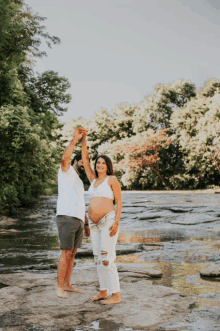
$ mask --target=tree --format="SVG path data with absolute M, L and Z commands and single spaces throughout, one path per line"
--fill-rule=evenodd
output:
M 166 129 L 170 128 L 170 122 L 171 116 L 174 110 L 187 104 L 190 99 L 195 96 L 195 85 L 188 81 L 182 80 L 178 80 L 170 84 L 159 84 L 154 87 L 154 92 L 150 95 L 140 102 L 139 107 L 136 109 L 133 120 L 133 130 L 135 133 L 142 132 L 150 128 L 154 129 L 152 130 Z
M 24 95 L 22 86 L 19 80 L 17 70 L 22 64 L 31 65 L 34 57 L 41 57 L 47 53 L 44 51 L 39 51 L 39 47 L 41 43 L 41 36 L 45 39 L 49 48 L 53 44 L 60 43 L 60 39 L 56 37 L 51 37 L 45 30 L 46 28 L 40 24 L 45 18 L 35 14 L 25 5 L 23 1 L 4 0 L 0 2 L 0 106 L 7 104 L 15 104 L 13 105 L 21 104 L 24 100 Z
M 126 137 L 130 137 L 134 135 L 132 125 L 135 108 L 126 103 L 127 104 L 117 105 L 115 108 L 110 115 L 106 109 L 102 109 L 93 116 L 87 127 L 91 150 L 93 151 L 94 157 L 97 155 L 98 147 L 104 143 L 108 142 L 113 143 L 118 140 L 120 140 Z
M 30 116 L 26 107 L 10 105 L 12 106 L 1 107 L 0 116 L 0 132 L 1 148 L 0 159 L 1 169 L 0 188 L 1 192 L 0 199 L 0 212 L 5 211 L 12 212 L 15 207 L 30 202 L 32 197 L 42 193 L 42 187 L 44 182 L 50 179 L 53 179 L 56 168 L 55 160 L 53 157 L 53 149 L 49 140 L 44 140 L 40 139 L 41 126 L 37 123 L 33 124 Z
M 151 128 L 146 132 L 138 134 L 134 137 L 124 139 L 113 144 L 104 145 L 98 150 L 102 153 L 106 153 L 113 159 L 116 166 L 116 172 L 122 174 L 121 181 L 124 187 L 135 189 L 144 188 L 148 187 L 149 188 L 155 187 L 159 188 L 163 186 L 168 187 L 168 183 L 162 174 L 160 167 L 161 165 L 160 152 L 171 144 L 171 142 L 165 131 L 162 129 L 155 133 Z M 154 183 L 152 185 L 152 178 L 154 178 Z M 158 179 L 155 180 L 155 175 Z
M 57 72 L 51 71 L 47 71 L 41 74 L 38 73 L 37 76 L 35 76 L 32 68 L 21 66 L 18 72 L 21 83 L 23 87 L 23 90 L 27 98 L 26 103 L 30 111 L 31 117 L 34 122 L 40 118 L 44 120 L 41 121 L 43 138 L 47 135 L 51 140 L 56 141 L 60 138 L 60 136 L 57 131 L 57 130 L 62 128 L 63 125 L 59 122 L 57 116 L 61 116 L 67 111 L 67 107 L 63 107 L 62 104 L 68 104 L 71 100 L 71 95 L 65 92 L 70 88 L 70 84 L 67 78 L 59 76 Z
M 22 84 L 24 91 L 28 98 L 27 103 L 29 107 L 36 113 L 47 113 L 48 111 L 57 116 L 62 116 L 63 112 L 67 112 L 67 107 L 62 107 L 61 104 L 68 104 L 71 100 L 70 94 L 66 94 L 66 91 L 70 88 L 70 84 L 67 78 L 59 76 L 57 72 L 51 71 L 46 71 L 41 74 L 38 73 L 35 77 L 33 70 L 29 67 L 21 66 L 18 72 L 20 80 Z
M 81 118 L 72 122 L 72 132 L 78 126 L 84 126 L 88 131 L 88 147 L 93 160 L 99 154 L 106 154 L 113 160 L 115 172 L 124 188 L 133 189 L 143 189 L 152 188 L 159 189 L 165 186 L 174 189 L 184 189 L 200 187 L 206 187 L 210 185 L 219 185 L 220 153 L 219 135 L 220 131 L 219 124 L 219 97 L 220 81 L 213 79 L 207 82 L 202 90 L 195 92 L 195 85 L 189 81 L 179 80 L 167 85 L 156 85 L 154 93 L 146 98 L 137 105 L 131 106 L 126 103 L 119 105 L 110 114 L 106 109 L 102 109 L 94 115 L 90 121 L 86 121 Z M 132 149 L 138 153 L 133 155 Z M 160 133 L 165 131 L 165 135 Z
M 66 92 L 70 85 L 66 77 L 59 77 L 55 71 L 47 71 L 42 74 L 35 75 L 33 69 L 34 58 L 46 55 L 44 51 L 39 51 L 42 36 L 49 47 L 60 42 L 59 38 L 50 36 L 40 23 L 46 19 L 35 14 L 21 1 L 6 0 L 0 2 L 0 135 L 1 143 L 0 158 L 1 168 L 0 187 L 1 191 L 0 204 L 0 211 L 10 212 L 16 207 L 30 201 L 35 196 L 42 192 L 43 187 L 47 181 L 53 179 L 56 174 L 57 163 L 60 162 L 63 145 L 60 132 L 63 126 L 59 121 L 56 115 L 61 115 L 66 109 L 64 105 L 70 102 L 71 97 Z
M 185 170 L 185 174 L 182 179 L 189 188 L 194 188 L 198 187 L 203 188 L 209 185 L 219 185 L 220 176 L 219 175 L 219 167 L 220 163 L 218 155 L 219 155 L 220 137 L 220 82 L 216 82 L 216 80 L 212 80 L 207 82 L 203 89 L 198 92 L 195 98 L 188 102 L 187 106 L 174 112 L 172 118 L 172 124 L 176 131 L 177 138 L 184 156 Z

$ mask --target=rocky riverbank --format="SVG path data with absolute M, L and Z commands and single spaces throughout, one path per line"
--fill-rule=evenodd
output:
M 152 285 L 152 279 L 162 277 L 161 271 L 147 268 L 142 265 L 125 265 L 118 268 L 119 270 L 122 298 L 121 304 L 105 306 L 98 302 L 91 302 L 90 297 L 98 291 L 98 284 L 96 271 L 95 267 L 85 270 L 78 270 L 73 272 L 72 283 L 80 289 L 83 293 L 69 293 L 69 299 L 61 299 L 57 297 L 55 293 L 56 285 L 56 276 L 51 274 L 35 274 L 25 273 L 4 275 L 0 275 L 0 282 L 6 286 L 1 289 L 0 307 L 1 305 L 1 314 L 0 321 L 1 331 L 40 330 L 74 330 L 77 326 L 77 330 L 97 321 L 107 321 L 115 325 L 114 331 L 120 328 L 125 328 L 155 330 L 156 326 L 188 312 L 192 299 L 173 289 L 163 286 L 158 286 Z
M 98 284 L 90 239 L 85 239 L 82 247 L 77 253 L 72 282 L 82 290 L 82 294 L 70 293 L 68 301 L 56 298 L 56 268 L 60 254 L 55 217 L 57 196 L 39 199 L 32 208 L 20 210 L 14 219 L 2 219 L 0 234 L 0 331 L 74 331 L 130 331 L 134 330 L 159 331 L 220 331 L 219 323 L 220 317 L 220 229 L 219 225 L 220 209 L 220 195 L 207 192 L 193 193 L 195 192 L 123 192 L 123 208 L 118 241 L 116 262 L 119 270 L 123 303 L 113 306 L 102 306 L 100 302 L 94 303 L 89 298 L 98 291 Z M 88 198 L 86 194 L 86 205 L 88 205 Z

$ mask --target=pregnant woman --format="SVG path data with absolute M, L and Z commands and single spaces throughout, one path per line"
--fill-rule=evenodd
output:
M 115 264 L 116 252 L 115 252 L 118 235 L 118 231 L 122 208 L 121 188 L 117 179 L 114 175 L 112 163 L 109 157 L 102 155 L 98 156 L 95 161 L 94 172 L 90 166 L 88 148 L 87 150 L 86 138 L 87 132 L 85 129 L 81 129 L 83 134 L 82 143 L 82 157 L 85 170 L 91 185 L 88 192 L 89 192 L 91 199 L 88 210 L 91 240 L 92 240 L 94 259 L 96 264 L 100 286 L 100 292 L 96 295 L 92 297 L 92 301 L 101 300 L 101 304 L 116 304 L 121 302 L 119 281 L 118 272 Z M 108 297 L 109 293 L 112 296 Z

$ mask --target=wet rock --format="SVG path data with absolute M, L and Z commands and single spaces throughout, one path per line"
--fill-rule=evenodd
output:
M 132 254 L 136 253 L 140 251 L 142 247 L 141 244 L 136 244 L 130 245 L 123 244 L 119 245 L 116 245 L 116 254 L 117 256 L 121 255 Z M 93 257 L 92 245 L 88 243 L 86 249 L 79 249 L 78 248 L 76 257 L 78 258 L 85 257 Z
M 161 271 L 148 268 L 142 265 L 132 264 L 128 265 L 121 265 L 118 268 L 119 273 L 127 276 L 128 273 L 129 275 L 130 276 L 140 278 L 161 278 L 163 275 Z
M 21 233 L 21 231 L 14 229 L 0 229 L 0 234 L 3 235 L 9 235 L 14 234 L 15 235 L 19 233 L 20 231 Z
M 157 215 L 153 216 L 148 216 L 140 217 L 139 220 L 149 220 L 147 221 L 154 220 L 162 217 L 160 216 Z
M 178 262 L 199 263 L 206 262 L 210 263 L 213 262 L 220 263 L 220 256 L 219 251 L 220 245 L 220 241 L 214 241 L 211 243 L 208 241 L 193 240 L 189 241 L 175 241 L 163 243 L 142 244 L 143 251 L 137 253 L 139 260 L 146 261 L 171 262 Z M 148 249 L 148 245 L 156 245 L 151 248 L 151 246 Z M 151 249 L 154 247 L 156 249 Z
M 14 219 L 4 216 L 0 218 L 0 226 L 10 226 L 16 224 L 16 223 L 18 220 L 19 219 Z
M 187 315 L 183 318 L 174 318 L 172 322 L 172 323 L 167 322 L 169 323 L 162 324 L 158 330 L 165 331 L 165 330 L 174 331 L 187 331 L 185 330 L 194 331 L 217 331 L 220 329 L 219 326 L 220 314 L 219 307 L 215 307 L 218 309 L 213 308 L 211 309 L 192 309 L 192 311 Z M 194 308 L 197 308 L 197 305 L 195 303 Z
M 27 216 L 24 218 L 28 218 L 33 219 L 42 217 L 42 215 L 40 214 L 32 214 Z
M 2 303 L 3 302 L 0 309 L 1 313 L 10 312 L 10 311 L 18 309 L 21 303 L 21 296 L 25 294 L 25 289 L 23 289 L 17 286 L 9 286 L 5 287 L 0 290 L 1 296 L 0 302 Z
M 167 322 L 176 316 L 183 315 L 188 312 L 188 308 L 191 301 L 188 297 L 183 297 L 177 290 L 163 286 L 149 284 L 146 276 L 157 271 L 144 270 L 141 266 L 128 266 L 120 266 L 119 270 L 122 300 L 122 303 L 115 305 L 103 305 L 99 302 L 92 302 L 89 298 L 98 291 L 98 285 L 96 269 L 91 267 L 89 270 L 74 270 L 73 275 L 74 285 L 80 289 L 83 293 L 68 293 L 69 299 L 64 299 L 58 298 L 55 293 L 57 284 L 55 275 L 47 274 L 27 274 L 29 273 L 0 275 L 0 282 L 11 286 L 0 289 L 0 306 L 1 312 L 0 327 L 2 331 L 8 330 L 7 327 L 21 325 L 24 329 L 29 325 L 40 329 L 44 329 L 56 327 L 57 330 L 66 330 L 79 326 L 87 325 L 94 321 L 101 320 L 110 321 L 128 328 L 148 328 Z M 130 274 L 137 278 L 135 282 L 123 280 L 126 274 Z M 13 320 L 9 317 L 13 315 Z
M 148 251 L 152 251 L 156 250 L 161 249 L 161 246 L 159 245 L 143 245 L 142 248 L 143 250 Z
M 137 204 L 141 202 L 141 203 L 151 202 L 149 201 L 151 200 L 145 199 L 141 199 L 141 201 L 140 200 L 136 201 L 132 201 L 131 204 Z
M 122 214 L 123 213 L 127 213 L 125 214 L 129 213 L 127 214 L 133 214 L 142 213 L 145 208 L 143 207 L 138 207 L 134 209 L 134 206 L 130 206 L 131 205 L 127 206 L 123 206 Z
M 163 247 L 165 244 L 161 242 L 153 242 L 149 243 L 145 243 L 142 247 L 143 248 L 151 246 Z
M 213 265 L 209 267 L 201 272 L 200 275 L 203 277 L 218 278 L 220 279 L 220 265 Z
M 209 223 L 213 223 L 217 221 L 219 222 L 219 221 L 214 215 L 204 214 L 202 218 L 199 213 L 197 214 L 195 214 L 191 213 L 193 214 L 179 216 L 179 217 L 170 221 L 171 224 L 182 225 L 184 226 L 202 224 Z

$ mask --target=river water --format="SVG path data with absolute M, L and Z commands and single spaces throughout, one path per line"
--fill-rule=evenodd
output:
M 123 192 L 123 207 L 118 244 L 118 248 L 132 248 L 137 251 L 132 254 L 118 255 L 116 261 L 119 265 L 125 263 L 140 263 L 153 264 L 155 269 L 160 269 L 163 273 L 163 278 L 155 280 L 153 284 L 173 287 L 183 293 L 192 296 L 194 303 L 191 307 L 189 316 L 183 321 L 175 321 L 175 327 L 173 324 L 165 325 L 163 330 L 179 328 L 183 330 L 200 330 L 209 331 L 220 330 L 220 282 L 201 279 L 199 272 L 212 264 L 220 264 L 220 194 L 177 193 Z M 3 226 L 0 232 L 0 273 L 30 272 L 37 273 L 55 273 L 60 253 L 55 217 L 57 196 L 54 195 L 48 198 L 42 198 L 29 208 L 21 209 L 16 217 L 19 221 L 9 226 Z M 75 268 L 89 268 L 93 263 L 90 240 L 86 239 L 76 258 Z M 88 330 L 104 330 L 100 326 L 88 326 Z M 86 192 L 85 197 L 86 204 L 88 208 L 89 197 Z

